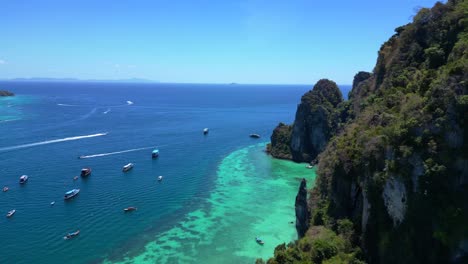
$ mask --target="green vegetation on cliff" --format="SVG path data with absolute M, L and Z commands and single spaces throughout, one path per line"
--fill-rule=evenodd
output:
M 336 105 L 331 122 L 336 124 L 336 134 L 330 139 L 318 158 L 318 176 L 316 186 L 310 193 L 311 227 L 304 238 L 287 246 L 281 246 L 276 249 L 274 257 L 266 263 L 348 263 L 362 260 L 371 263 L 467 263 L 468 258 L 468 145 L 466 124 L 468 115 L 468 1 L 458 0 L 449 0 L 446 4 L 438 3 L 431 9 L 423 8 L 413 17 L 413 22 L 396 29 L 396 34 L 382 45 L 373 73 L 360 72 L 356 75 L 348 101 Z M 312 243 L 316 230 L 323 230 L 329 235 L 326 241 Z M 343 236 L 343 222 L 349 232 Z

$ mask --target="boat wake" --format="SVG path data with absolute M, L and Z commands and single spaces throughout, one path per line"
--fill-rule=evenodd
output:
M 61 106 L 72 107 L 76 107 L 80 105 L 63 104 L 59 103 L 58 103 L 57 106 Z
M 50 144 L 68 141 L 71 141 L 95 137 L 104 136 L 108 134 L 107 132 L 103 133 L 100 133 L 88 135 L 70 137 L 59 139 L 50 140 L 33 143 L 19 145 L 7 147 L 4 147 L 0 148 L 0 152 L 3 151 L 7 151 L 25 148 L 33 147 L 37 146 Z
M 147 147 L 132 149 L 119 151 L 106 153 L 97 154 L 89 155 L 80 156 L 79 158 L 81 159 L 92 158 L 106 156 L 113 155 L 130 152 L 138 151 L 147 149 L 151 149 L 155 147 L 153 146 L 151 147 Z

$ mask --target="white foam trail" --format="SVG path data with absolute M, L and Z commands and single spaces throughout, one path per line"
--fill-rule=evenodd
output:
M 70 107 L 79 106 L 77 105 L 63 104 L 60 103 L 56 105 L 61 106 L 66 106 Z
M 135 104 L 131 101 L 126 101 L 128 105 L 130 105 Z
M 26 144 L 13 146 L 0 148 L 0 151 L 6 151 L 19 149 L 37 146 L 62 142 L 68 141 L 81 140 L 79 139 L 91 138 L 95 137 L 104 136 L 108 134 L 107 132 L 103 133 L 100 133 L 88 135 L 70 137 L 59 139 L 50 140 L 39 142 Z
M 118 154 L 130 152 L 155 148 L 153 147 L 142 147 L 144 148 L 140 148 L 125 150 L 115 152 L 105 153 L 97 154 L 82 156 L 78 157 L 81 159 L 90 158 L 106 156 Z
M 111 110 L 109 107 L 107 110 L 102 113 L 105 114 L 106 114 L 110 112 Z

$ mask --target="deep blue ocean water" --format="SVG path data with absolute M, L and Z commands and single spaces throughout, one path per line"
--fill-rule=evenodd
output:
M 216 177 L 216 171 L 223 158 L 234 151 L 269 139 L 272 130 L 280 122 L 291 123 L 301 96 L 313 86 L 263 85 L 144 84 L 114 83 L 62 83 L 0 82 L 0 88 L 15 92 L 17 96 L 10 98 L 0 98 L 0 187 L 8 186 L 11 190 L 0 193 L 0 213 L 5 214 L 12 209 L 18 210 L 12 218 L 0 217 L 0 234 L 4 242 L 0 249 L 0 263 L 63 263 L 70 260 L 74 263 L 98 263 L 107 258 L 119 258 L 127 249 L 141 247 L 149 240 L 150 235 L 167 230 L 181 219 L 185 213 L 195 208 L 208 195 Z M 81 188 L 80 195 L 64 203 L 63 193 L 74 188 Z M 90 167 L 94 170 L 89 178 L 73 180 L 83 167 Z M 81 229 L 79 238 L 63 241 L 64 234 Z M 135 168 L 126 174 L 122 172 L 122 166 L 129 162 L 135 163 Z M 22 174 L 30 175 L 28 183 L 21 187 L 17 181 Z M 122 209 L 129 206 L 137 206 L 139 211 L 129 214 L 123 213 Z M 160 150 L 160 158 L 152 160 L 150 155 L 155 146 Z M 260 141 L 248 137 L 251 132 L 262 135 Z M 202 131 L 207 126 L 210 130 L 209 136 L 203 136 Z M 165 176 L 162 184 L 157 181 L 158 175 Z M 84 159 L 77 159 L 83 155 L 91 157 Z

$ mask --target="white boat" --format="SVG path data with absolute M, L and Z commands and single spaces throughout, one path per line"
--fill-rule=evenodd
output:
M 203 130 L 203 134 L 206 135 L 208 134 L 209 130 L 208 128 L 204 128 Z
M 164 176 L 158 176 L 158 181 L 162 181 L 163 177 Z
M 15 214 L 16 210 L 14 209 L 10 211 L 9 211 L 6 216 L 7 218 L 8 216 L 8 218 L 13 216 Z
M 127 165 L 123 166 L 123 172 L 126 172 L 130 170 L 134 167 L 134 164 L 132 163 L 128 163 Z
M 64 198 L 66 200 L 70 199 L 77 195 L 80 191 L 80 189 L 73 189 L 65 193 Z
M 19 183 L 22 184 L 26 183 L 28 180 L 28 176 L 26 175 L 22 175 L 20 178 Z

